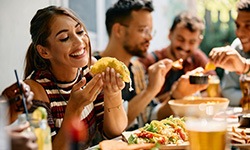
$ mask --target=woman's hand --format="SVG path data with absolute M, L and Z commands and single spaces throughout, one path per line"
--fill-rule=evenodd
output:
M 225 46 L 227 47 L 221 47 L 213 48 L 209 54 L 209 56 L 212 62 L 218 67 L 220 67 L 229 71 L 234 71 L 242 73 L 244 73 L 248 71 L 245 65 L 246 59 L 241 56 L 240 55 L 237 51 L 229 46 Z
M 105 72 L 102 72 L 102 79 L 104 84 L 103 88 L 104 92 L 104 114 L 103 131 L 107 137 L 112 138 L 119 136 L 126 127 L 127 125 L 127 116 L 122 104 L 123 104 L 122 99 L 122 94 L 121 90 L 125 87 L 125 84 L 121 77 L 122 76 L 118 73 L 112 68 L 107 67 Z
M 18 112 L 22 112 L 24 109 L 23 105 L 21 92 L 17 84 L 18 83 L 15 83 L 5 89 L 2 93 L 3 96 L 8 100 L 11 105 L 13 105 L 15 111 L 16 110 Z M 32 106 L 32 102 L 34 95 L 34 93 L 30 90 L 30 86 L 25 83 L 22 81 L 20 81 L 20 83 L 24 97 L 26 100 L 26 104 L 28 109 Z
M 37 150 L 38 148 L 37 142 L 36 144 L 37 139 L 36 135 L 32 132 L 31 131 L 26 133 L 22 133 L 23 131 L 29 127 L 29 123 L 27 122 L 24 124 L 22 124 L 12 129 L 8 129 L 9 134 L 11 139 L 11 144 L 12 150 Z
M 104 92 L 105 96 L 117 96 L 115 95 L 120 94 L 121 90 L 125 87 L 125 84 L 123 80 L 122 79 L 120 74 L 115 72 L 116 71 L 112 68 L 107 67 L 106 71 L 104 72 L 102 72 L 102 78 L 104 85 Z
M 102 91 L 103 87 L 103 84 L 102 79 L 100 74 L 98 74 L 94 76 L 91 81 L 90 80 L 87 84 L 86 83 L 86 78 L 82 78 L 82 80 L 78 82 L 78 83 L 74 85 L 71 92 L 69 101 L 67 106 L 67 110 L 70 109 L 72 113 L 72 111 L 76 111 L 76 109 L 77 107 L 80 112 L 79 112 L 80 114 L 84 107 L 91 103 L 97 98 L 98 94 Z M 85 84 L 86 84 L 86 86 L 84 86 Z

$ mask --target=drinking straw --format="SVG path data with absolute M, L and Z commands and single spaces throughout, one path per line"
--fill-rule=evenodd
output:
M 20 91 L 20 93 L 22 96 L 22 101 L 24 108 L 26 116 L 27 122 L 29 120 L 27 107 L 26 103 L 26 99 L 23 92 L 21 85 L 19 81 L 18 75 L 16 70 L 14 70 L 17 82 L 18 87 Z

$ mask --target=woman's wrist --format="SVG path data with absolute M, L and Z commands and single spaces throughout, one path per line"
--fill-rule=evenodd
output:
M 108 107 L 110 106 L 106 106 L 106 108 L 104 104 L 104 108 L 104 109 L 108 111 L 109 113 L 112 109 L 116 109 L 120 110 L 123 104 L 124 100 L 123 99 L 120 103 L 120 104 L 115 105 Z

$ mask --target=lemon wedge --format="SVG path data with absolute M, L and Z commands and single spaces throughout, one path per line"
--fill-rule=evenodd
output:
M 34 112 L 32 114 L 32 119 L 38 120 L 47 119 L 47 112 L 45 108 L 43 107 L 40 107 L 36 108 Z
M 205 67 L 205 71 L 207 71 L 205 72 L 215 70 L 216 68 L 215 64 L 212 62 L 208 62 Z

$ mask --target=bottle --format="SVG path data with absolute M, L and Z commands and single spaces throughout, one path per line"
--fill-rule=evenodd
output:
M 29 115 L 30 117 L 30 123 L 33 130 L 37 137 L 38 150 L 52 150 L 51 132 L 51 130 L 47 122 L 47 113 L 46 109 L 42 107 L 38 107 L 33 113 Z
M 247 74 L 242 74 L 240 77 L 240 86 L 242 93 L 242 97 L 240 103 L 241 103 L 242 111 L 245 113 L 250 113 L 250 76 L 246 75 Z
M 67 125 L 66 131 L 69 133 L 69 149 L 71 150 L 75 150 L 86 149 L 86 145 L 88 133 L 87 127 L 83 121 L 79 121 L 79 119 L 75 118 L 71 118 L 71 120 Z
M 24 124 L 28 121 L 27 118 L 26 114 L 21 114 L 19 115 L 18 116 L 18 125 Z M 29 132 L 34 132 L 33 128 L 31 127 L 29 127 L 22 131 L 23 134 L 29 134 Z
M 37 138 L 38 150 L 52 150 L 51 131 L 50 127 L 48 126 L 47 119 L 47 113 L 44 107 L 39 107 L 32 113 L 28 114 L 28 120 L 30 124 L 30 127 L 23 131 L 24 135 L 25 133 L 30 134 L 27 132 L 34 132 Z M 18 124 L 26 123 L 27 121 L 27 119 L 26 114 L 20 114 L 18 117 Z

